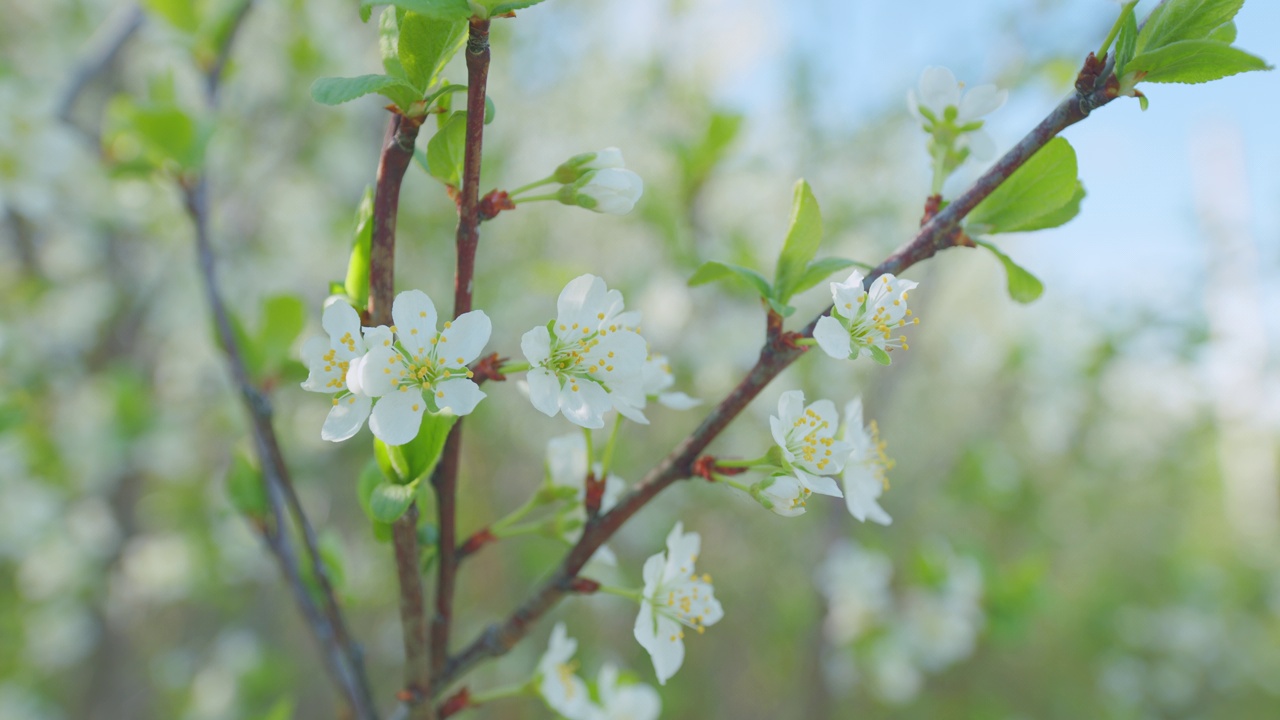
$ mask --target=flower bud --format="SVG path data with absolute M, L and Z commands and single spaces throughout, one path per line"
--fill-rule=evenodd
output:
M 589 171 L 573 185 L 566 185 L 560 192 L 559 199 L 563 204 L 577 205 L 596 212 L 617 215 L 623 215 L 629 213 L 643 193 L 643 181 L 635 172 L 621 168 L 606 168 Z
M 558 183 L 565 184 L 570 184 L 575 182 L 590 171 L 611 168 L 624 168 L 625 164 L 621 151 L 615 147 L 609 147 L 596 152 L 582 153 L 571 158 L 557 168 L 553 176 Z

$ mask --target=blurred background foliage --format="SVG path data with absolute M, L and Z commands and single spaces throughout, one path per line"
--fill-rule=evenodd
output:
M 1256 129 L 1275 116 L 1275 78 L 1258 74 L 1213 89 L 1161 87 L 1148 114 L 1112 106 L 1072 133 L 1091 194 L 1075 224 L 1006 244 L 1049 288 L 1037 304 L 1019 307 L 1004 297 L 1002 272 L 991 258 L 956 249 L 912 271 L 922 324 L 892 367 L 834 362 L 814 352 L 767 391 L 712 449 L 718 455 L 757 456 L 779 393 L 794 388 L 841 402 L 861 393 L 898 463 L 883 501 L 893 526 L 856 525 L 838 502 L 814 503 L 801 519 L 776 518 L 742 495 L 696 481 L 669 490 L 610 543 L 622 561 L 610 583 L 639 586 L 641 565 L 678 517 L 705 538 L 700 565 L 715 576 L 726 619 L 689 643 L 686 667 L 663 689 L 664 717 L 1129 718 L 1263 718 L 1280 706 L 1280 565 L 1277 522 L 1275 324 L 1278 149 Z M 333 717 L 333 693 L 271 560 L 228 498 L 248 445 L 245 420 L 214 344 L 196 273 L 190 225 L 172 184 L 102 162 L 121 148 L 97 144 L 108 105 L 165 98 L 192 111 L 202 106 L 192 60 L 208 50 L 161 18 L 148 17 L 114 62 L 63 108 L 78 62 L 133 11 L 113 0 L 1 1 L 0 41 L 0 720 Z M 681 389 L 714 404 L 754 361 L 764 323 L 752 298 L 683 282 L 700 261 L 713 258 L 768 268 L 781 243 L 794 177 L 812 182 L 827 220 L 825 252 L 874 263 L 913 233 L 927 184 L 924 144 L 901 99 L 924 64 L 949 64 L 973 84 L 996 80 L 1014 93 L 990 128 L 1007 147 L 1064 92 L 1081 56 L 1106 33 L 1113 5 L 1046 0 L 1000 3 L 672 0 L 650 3 L 553 0 L 496 25 L 484 187 L 517 187 L 576 153 L 618 144 L 647 183 L 641 205 L 621 220 L 551 204 L 526 206 L 484 225 L 475 303 L 494 318 L 493 350 L 517 356 L 519 334 L 550 316 L 559 287 L 582 271 L 600 274 L 645 313 L 645 336 L 672 359 Z M 374 172 L 386 114 L 372 97 L 338 109 L 315 106 L 306 92 L 314 77 L 376 70 L 376 31 L 341 0 L 257 2 L 236 45 L 222 97 L 207 155 L 223 289 L 248 336 L 263 338 L 258 375 L 271 390 L 279 431 L 385 706 L 399 687 L 400 638 L 390 548 L 375 538 L 354 491 L 370 437 L 332 446 L 318 439 L 327 403 L 297 388 L 299 339 L 315 332 L 329 281 L 342 279 L 357 206 Z M 514 383 L 495 387 L 468 424 L 459 526 L 467 533 L 516 508 L 537 486 L 546 441 L 572 428 L 535 412 Z M 467 641 L 549 570 L 564 545 L 539 538 L 491 546 L 464 567 L 455 644 Z M 398 285 L 425 289 L 440 302 L 451 289 L 453 206 L 439 185 L 416 167 L 404 185 Z M 561 608 L 588 678 L 608 659 L 652 683 L 650 661 L 630 637 L 634 606 L 606 596 L 568 600 Z M 696 424 L 700 413 L 651 409 L 652 426 L 629 431 L 615 470 L 632 482 Z M 525 678 L 544 649 L 549 620 L 512 653 L 471 676 L 476 690 Z M 1241 44 L 1274 60 L 1276 8 L 1254 0 L 1240 17 Z M 477 717 L 546 717 L 539 702 L 512 700 L 478 710 Z M 797 301 L 805 318 L 825 305 L 818 290 Z

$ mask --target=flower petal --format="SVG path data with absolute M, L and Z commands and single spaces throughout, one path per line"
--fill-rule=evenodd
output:
M 801 484 L 808 488 L 812 492 L 833 497 L 843 497 L 843 492 L 841 491 L 834 478 L 830 477 L 813 475 L 802 471 L 797 471 L 796 475 Z
M 554 417 L 559 411 L 559 400 L 560 388 L 559 383 L 555 375 L 545 368 L 533 368 L 526 375 L 531 403 L 536 409 L 550 417 Z
M 334 442 L 344 441 L 355 435 L 360 429 L 369 415 L 372 401 L 369 397 L 349 394 L 344 397 L 338 398 L 327 416 L 321 432 L 322 439 Z
M 656 612 L 652 604 L 646 600 L 642 605 L 634 626 L 633 633 L 637 640 L 650 654 L 659 683 L 664 684 L 682 665 L 684 657 L 681 626 L 674 620 Z
M 972 158 L 979 162 L 983 162 L 993 159 L 997 152 L 996 145 L 988 133 L 984 130 L 981 129 L 968 133 L 964 136 Z
M 348 374 L 358 374 L 359 378 L 354 384 L 361 392 L 372 397 L 380 397 L 395 391 L 401 381 L 407 374 L 401 354 L 393 348 L 388 346 L 378 345 L 371 349 L 367 354 L 353 362 Z M 351 378 L 348 378 L 348 385 L 352 386 Z
M 960 100 L 960 89 L 958 81 L 954 75 L 948 68 L 939 66 L 928 66 L 922 73 L 918 83 L 919 91 L 919 103 L 940 116 L 947 107 L 959 105 Z
M 674 392 L 672 393 L 663 393 L 658 396 L 658 402 L 667 407 L 676 410 L 687 410 L 703 403 L 700 399 L 694 398 L 682 392 Z
M 558 404 L 563 415 L 573 423 L 585 428 L 600 428 L 604 427 L 603 414 L 613 408 L 614 404 L 610 396 L 598 383 L 588 381 L 576 383 L 567 383 L 559 389 L 559 397 Z
M 596 328 L 600 321 L 598 315 L 606 310 L 605 304 L 607 291 L 607 286 L 601 278 L 590 274 L 584 274 L 572 280 L 564 287 L 557 300 L 557 331 L 563 325 L 570 329 L 574 326 Z
M 476 359 L 489 341 L 492 327 L 490 319 L 483 311 L 476 310 L 463 314 L 453 321 L 445 323 L 446 327 L 441 334 L 441 342 L 437 349 L 437 354 L 447 367 L 461 367 Z
M 424 292 L 417 290 L 408 290 L 397 295 L 393 304 L 393 318 L 397 335 L 404 346 L 414 356 L 426 356 L 430 347 L 430 340 L 435 337 L 438 317 L 436 309 L 432 301 Z
M 1007 100 L 1008 92 L 992 84 L 985 84 L 968 90 L 961 101 L 958 110 L 957 123 L 962 125 L 971 122 L 991 113 L 1003 106 Z
M 528 362 L 534 365 L 538 365 L 549 359 L 551 351 L 551 340 L 549 330 L 544 326 L 538 326 L 526 332 L 521 339 L 521 349 Z
M 823 316 L 819 320 L 814 330 L 813 337 L 823 351 L 830 356 L 837 359 L 848 359 L 852 351 L 851 337 L 849 331 L 837 320 L 830 316 Z
M 322 325 L 336 348 L 342 338 L 349 335 L 352 341 L 361 337 L 361 329 L 359 315 L 353 307 L 344 300 L 339 299 L 332 302 L 326 307 L 322 316 Z
M 371 430 L 376 437 L 388 445 L 404 445 L 416 437 L 421 426 L 422 417 L 426 409 L 426 403 L 420 390 L 414 386 L 404 390 L 391 393 L 381 398 L 374 407 L 369 422 Z
M 867 467 L 860 465 L 851 467 L 844 473 L 845 497 L 847 509 L 855 519 L 864 522 L 869 519 L 879 524 L 887 526 L 892 523 L 892 517 L 878 504 L 877 500 L 883 492 L 883 485 Z
M 473 380 L 462 378 L 457 378 L 443 381 L 436 384 L 434 402 L 441 411 L 447 411 L 458 416 L 469 415 L 486 395 Z

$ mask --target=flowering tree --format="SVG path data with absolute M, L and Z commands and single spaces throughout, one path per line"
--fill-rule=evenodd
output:
M 1042 284 L 993 243 L 992 236 L 1058 227 L 1076 217 L 1085 195 L 1072 146 L 1059 134 L 1112 102 L 1132 97 L 1146 107 L 1143 83 L 1202 83 L 1267 66 L 1236 46 L 1233 19 L 1244 3 L 1227 0 L 1167 0 L 1140 23 L 1128 1 L 1099 49 L 1086 55 L 1069 96 L 957 195 L 943 192 L 957 170 L 998 155 L 982 120 L 1005 104 L 1007 93 L 989 84 L 966 89 L 947 68 L 928 67 L 908 95 L 909 108 L 926 135 L 931 178 L 917 234 L 877 265 L 820 255 L 824 220 L 809 182 L 796 182 L 788 230 L 773 272 L 710 259 L 691 274 L 690 286 L 721 283 L 758 297 L 765 334 L 755 363 L 723 399 L 682 392 L 661 348 L 646 341 L 641 317 L 605 279 L 589 272 L 567 282 L 556 299 L 530 298 L 548 320 L 517 335 L 499 335 L 502 309 L 473 307 L 484 223 L 518 218 L 525 205 L 549 201 L 608 215 L 626 215 L 641 201 L 644 184 L 615 147 L 572 156 L 543 177 L 506 190 L 482 178 L 486 124 L 501 121 L 488 94 L 491 26 L 538 12 L 539 0 L 364 0 L 361 18 L 372 23 L 376 4 L 383 73 L 320 79 L 310 88 L 315 102 L 334 106 L 375 92 L 387 99 L 387 125 L 373 187 L 360 206 L 344 281 L 332 283 L 323 307 L 313 309 L 325 332 L 302 343 L 303 387 L 332 401 L 318 434 L 326 441 L 362 443 L 365 421 L 373 438 L 358 496 L 371 524 L 392 540 L 405 670 L 394 699 L 374 693 L 323 550 L 283 454 L 261 365 L 273 343 L 248 336 L 222 297 L 213 246 L 206 148 L 214 129 L 205 115 L 160 92 L 147 101 L 120 100 L 111 108 L 105 141 L 109 163 L 167 179 L 180 191 L 194 230 L 202 280 L 220 346 L 250 421 L 254 459 L 237 464 L 230 486 L 233 501 L 273 555 L 314 637 L 341 703 L 353 717 L 443 718 L 511 696 L 539 696 L 553 712 L 568 718 L 657 718 L 662 704 L 649 679 L 665 686 L 687 663 L 697 668 L 696 638 L 734 609 L 733 587 L 716 588 L 699 557 L 703 538 L 675 517 L 663 548 L 640 564 L 617 556 L 605 543 L 654 498 L 684 480 L 706 481 L 786 518 L 803 516 L 814 494 L 843 499 L 855 520 L 892 523 L 879 501 L 894 463 L 859 397 L 807 400 L 800 390 L 783 393 L 767 427 L 738 428 L 765 448 L 756 458 L 707 452 L 757 395 L 796 362 L 888 364 L 908 349 L 919 318 L 909 306 L 920 285 L 899 276 L 950 247 L 984 248 L 1003 265 L 1011 298 L 1028 303 L 1042 294 Z M 461 456 L 466 418 L 484 404 L 530 403 L 559 434 L 548 446 L 544 478 L 524 504 L 475 530 L 459 528 L 459 486 L 469 478 Z M 578 646 L 563 622 L 552 629 L 546 653 L 515 685 L 484 687 L 468 679 L 472 671 L 546 628 L 540 621 L 563 598 L 610 594 L 632 602 L 634 640 L 651 656 L 652 666 L 626 675 L 604 663 L 590 685 L 572 662 Z M 535 532 L 555 536 L 569 547 L 555 568 L 505 615 L 459 643 L 455 630 L 468 605 L 456 587 L 475 554 L 502 550 Z M 441 312 L 445 288 L 411 289 L 419 279 L 396 268 L 397 219 L 404 176 L 417 163 L 458 208 L 454 250 L 432 255 L 455 266 L 452 307 Z M 198 18 L 186 4 L 155 2 L 154 12 L 189 35 L 210 111 L 217 106 L 223 73 L 251 1 Z M 700 424 L 629 486 L 616 471 L 619 450 L 661 411 L 701 412 Z M 887 579 L 881 565 L 854 546 L 839 546 L 819 573 L 822 592 L 884 612 L 887 589 L 846 588 L 835 568 Z M 948 584 L 937 600 L 968 617 L 976 604 L 972 565 L 948 555 Z M 808 291 L 832 300 L 816 317 L 795 319 L 797 298 Z M 459 53 L 466 60 L 466 83 L 445 80 L 446 66 Z M 954 656 L 936 643 L 922 666 L 944 667 Z M 886 644 L 884 652 L 914 653 L 905 639 Z M 615 584 L 600 579 L 609 565 L 626 581 Z

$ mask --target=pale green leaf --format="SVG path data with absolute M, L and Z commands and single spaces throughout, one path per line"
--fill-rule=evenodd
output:
M 1270 69 L 1263 59 L 1237 48 L 1210 40 L 1185 40 L 1166 45 L 1154 50 L 1136 55 L 1127 66 L 1127 71 L 1145 73 L 1141 81 L 1157 83 L 1181 83 L 1192 84 L 1208 82 L 1243 72 Z
M 489 8 L 490 15 L 499 15 L 504 13 L 521 9 L 527 8 L 540 3 L 545 0 L 483 0 L 482 4 Z
M 793 293 L 797 294 L 805 291 L 815 286 L 835 272 L 854 266 L 869 270 L 871 266 L 856 261 L 839 258 L 825 258 L 808 263 L 803 274 L 794 287 Z
M 1207 39 L 1217 28 L 1233 19 L 1243 5 L 1244 0 L 1165 0 L 1149 16 L 1137 39 L 1137 53 L 1141 54 L 1180 41 Z
M 420 91 L 425 92 L 437 82 L 439 74 L 447 63 L 461 48 L 465 42 L 467 34 L 467 22 L 433 19 L 410 11 L 400 23 L 397 49 L 398 59 L 408 81 Z
M 976 241 L 977 244 L 987 249 L 999 259 L 1005 268 L 1008 293 L 1013 300 L 1024 304 L 1032 302 L 1042 295 L 1044 288 L 1043 283 L 1036 277 L 1016 263 L 990 243 L 982 241 Z
M 1123 20 L 1116 42 L 1116 59 L 1115 72 L 1118 77 L 1123 76 L 1125 69 L 1136 52 L 1136 43 L 1139 30 L 1133 8 L 1129 7 Z
M 449 186 L 460 187 L 465 155 L 466 111 L 460 111 L 452 114 L 445 123 L 430 140 L 427 147 L 427 171 L 434 177 Z
M 375 521 L 386 523 L 392 523 L 405 514 L 415 498 L 415 490 L 414 486 L 389 483 L 384 481 L 373 488 L 369 500 L 369 506 L 370 514 Z
M 275 374 L 292 356 L 291 347 L 304 328 L 307 315 L 306 307 L 300 298 L 292 295 L 278 295 L 267 298 L 263 303 L 262 318 L 256 345 L 263 366 L 262 371 L 267 374 Z
M 174 28 L 189 34 L 195 33 L 200 24 L 197 4 L 189 0 L 144 0 L 143 5 L 152 13 L 161 17 Z
M 970 213 L 966 222 L 971 234 L 987 234 L 1028 230 L 1038 228 L 1044 217 L 1058 213 L 1075 198 L 1080 187 L 1077 177 L 1077 163 L 1075 151 L 1065 139 L 1054 138 L 1029 159 Z
M 226 484 L 228 496 L 232 505 L 236 510 L 250 518 L 265 518 L 269 510 L 269 505 L 264 482 L 260 472 L 243 453 L 236 453 L 226 477 Z
M 1058 227 L 1065 224 L 1073 219 L 1079 214 L 1082 203 L 1087 194 L 1082 183 L 1077 180 L 1077 188 L 1075 193 L 1067 203 L 1056 210 L 1044 213 L 1025 225 L 1018 228 L 1019 233 Z
M 367 306 L 369 290 L 369 280 L 373 208 L 373 189 L 367 186 L 365 192 L 356 214 L 355 229 L 344 286 L 344 292 L 355 307 L 359 308 Z
M 872 344 L 868 349 L 873 360 L 878 363 L 886 366 L 891 364 L 891 357 L 885 350 Z
M 823 236 L 823 225 L 819 207 L 808 183 L 802 179 L 797 182 L 794 189 L 792 211 L 787 236 L 778 260 L 774 286 L 774 297 L 784 303 L 791 297 L 808 264 L 816 254 Z
M 416 13 L 429 18 L 448 21 L 465 20 L 471 17 L 472 11 L 467 0 L 390 0 L 361 0 L 361 9 L 362 17 L 367 19 L 368 15 L 365 8 L 382 5 L 391 5 L 400 9 Z
M 416 93 L 413 87 L 403 80 L 386 75 L 364 75 L 355 77 L 326 77 L 317 79 L 311 86 L 311 96 L 317 102 L 327 105 L 338 105 L 371 93 L 384 94 L 394 101 L 403 100 L 403 92 L 396 98 L 387 94 L 397 90 L 406 91 L 413 97 Z
M 1237 35 L 1237 27 L 1234 21 L 1225 23 L 1214 30 L 1207 38 L 1210 40 L 1230 45 L 1235 42 Z
M 688 286 L 697 286 L 713 282 L 730 280 L 743 284 L 755 290 L 760 297 L 766 298 L 770 295 L 771 289 L 767 280 L 756 271 L 746 268 L 716 261 L 708 261 L 698 268 L 688 282 Z

